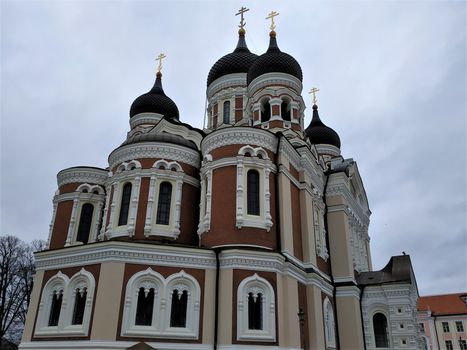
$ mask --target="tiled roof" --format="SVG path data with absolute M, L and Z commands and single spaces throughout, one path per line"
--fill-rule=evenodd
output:
M 457 293 L 453 294 L 449 294 L 420 297 L 418 301 L 418 311 L 426 311 L 430 310 L 435 315 L 446 315 L 463 314 L 467 314 L 467 304 L 461 299 L 461 295 L 467 297 L 467 293 Z

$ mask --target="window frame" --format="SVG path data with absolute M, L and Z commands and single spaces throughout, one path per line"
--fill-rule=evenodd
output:
M 73 336 L 88 336 L 93 305 L 95 288 L 95 280 L 93 275 L 88 271 L 83 268 L 70 278 L 60 271 L 49 279 L 43 288 L 41 298 L 34 335 L 39 337 L 44 336 L 62 335 Z M 49 297 L 52 290 L 58 287 L 63 288 L 63 294 L 61 307 L 58 324 L 57 326 L 48 326 L 50 313 L 51 301 Z M 83 288 L 84 286 L 87 290 L 83 316 L 83 322 L 80 324 L 72 324 L 76 297 L 76 288 Z
M 135 273 L 128 281 L 126 286 L 121 335 L 125 337 L 144 336 L 152 337 L 190 339 L 199 339 L 200 305 L 201 289 L 196 279 L 182 270 L 165 278 L 160 274 L 149 267 L 148 269 Z M 136 325 L 137 293 L 142 283 L 148 288 L 155 288 L 155 293 L 152 320 L 151 326 L 143 325 Z M 170 327 L 170 321 L 173 290 L 186 288 L 187 294 L 186 327 Z
M 275 291 L 271 284 L 264 278 L 255 273 L 241 281 L 237 289 L 237 341 L 251 341 L 272 342 L 276 341 L 276 308 Z M 262 329 L 249 329 L 249 318 L 248 301 L 249 293 L 257 294 L 262 293 L 262 321 L 261 319 Z
M 442 324 L 443 333 L 450 333 L 450 329 L 449 322 L 445 321 L 443 321 Z
M 386 349 L 391 348 L 391 336 L 389 324 L 389 319 L 387 314 L 381 310 L 376 310 L 371 314 L 372 335 L 374 347 L 380 349 Z M 386 338 L 387 346 L 383 347 L 379 346 L 377 346 L 376 341 L 375 327 L 374 318 L 377 314 L 380 314 L 384 316 L 386 320 Z
M 334 313 L 333 306 L 328 297 L 326 297 L 323 303 L 323 312 L 324 322 L 325 338 L 326 344 L 328 348 L 336 348 L 336 342 L 335 333 L 336 331 L 335 326 Z
M 456 332 L 464 332 L 464 326 L 462 321 L 455 321 L 456 328 Z
M 232 119 L 231 118 L 231 106 L 232 104 L 230 100 L 224 100 L 222 104 L 222 124 L 226 125 L 230 125 Z M 228 113 L 227 114 L 227 121 L 226 118 L 226 106 L 228 106 L 227 109 Z

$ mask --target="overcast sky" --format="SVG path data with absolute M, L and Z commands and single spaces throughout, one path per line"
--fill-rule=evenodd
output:
M 279 47 L 296 58 L 301 65 L 304 76 L 304 99 L 311 106 L 307 91 L 313 86 L 319 86 L 318 104 L 322 120 L 340 134 L 343 157 L 356 159 L 363 179 L 372 212 L 370 227 L 373 269 L 382 269 L 391 256 L 406 252 L 411 255 L 420 294 L 467 291 L 466 196 L 466 1 L 388 1 L 382 2 L 358 1 L 245 1 L 241 2 L 149 1 L 1 1 L 1 234 L 14 234 L 27 241 L 47 238 L 58 171 L 71 166 L 82 165 L 106 167 L 108 154 L 124 140 L 129 127 L 129 107 L 134 99 L 152 87 L 155 74 L 155 58 L 161 51 L 167 55 L 163 70 L 164 91 L 178 104 L 181 120 L 199 128 L 203 126 L 207 73 L 216 60 L 236 47 L 238 17 L 234 15 L 243 4 L 251 9 L 246 15 L 247 42 L 251 51 L 261 55 L 267 48 L 269 24 L 264 18 L 271 9 L 279 12 L 276 31 Z M 306 108 L 306 125 L 311 120 L 311 109 Z

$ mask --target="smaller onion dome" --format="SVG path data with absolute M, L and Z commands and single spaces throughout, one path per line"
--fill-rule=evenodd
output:
M 245 39 L 245 30 L 240 28 L 238 42 L 236 48 L 233 52 L 226 55 L 219 59 L 212 67 L 208 75 L 207 82 L 207 86 L 217 79 L 228 74 L 239 73 L 247 73 L 250 67 L 258 56 L 255 54 L 251 53 L 247 46 Z
M 165 95 L 164 90 L 163 92 L 161 77 L 162 79 L 162 75 L 159 71 L 156 76 L 156 80 L 154 85 L 152 89 L 148 92 L 142 95 L 135 99 L 131 106 L 130 111 L 130 118 L 140 113 L 155 113 L 162 114 L 164 117 L 179 120 L 179 112 L 177 106 L 172 99 Z
M 340 149 L 341 144 L 340 139 L 337 133 L 331 128 L 325 125 L 320 119 L 318 112 L 318 107 L 315 103 L 312 108 L 313 110 L 313 115 L 312 120 L 309 126 L 305 129 L 305 133 L 308 138 L 312 144 L 329 144 L 334 146 Z
M 303 77 L 301 68 L 298 62 L 290 55 L 281 51 L 277 44 L 275 31 L 270 31 L 270 41 L 268 50 L 256 59 L 249 69 L 247 77 L 247 84 L 249 84 L 256 78 L 266 73 L 277 72 L 289 74 L 297 78 L 301 81 L 303 81 Z

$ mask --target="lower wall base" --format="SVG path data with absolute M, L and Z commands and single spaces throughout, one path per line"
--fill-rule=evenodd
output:
M 38 341 L 34 342 L 22 342 L 19 347 L 20 350 L 92 350 L 124 350 L 136 344 L 136 342 L 126 342 L 122 341 L 110 342 L 88 341 Z M 213 345 L 199 344 L 175 343 L 157 343 L 147 342 L 148 345 L 158 350 L 173 350 L 177 349 L 192 350 L 212 350 L 214 349 Z M 217 350 L 260 350 L 300 350 L 293 348 L 286 348 L 275 346 L 233 345 L 218 345 Z

